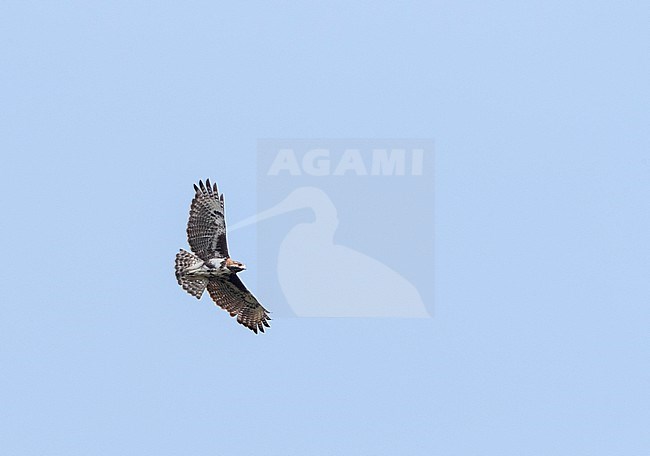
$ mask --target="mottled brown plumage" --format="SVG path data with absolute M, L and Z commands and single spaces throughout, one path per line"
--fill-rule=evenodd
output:
M 223 194 L 219 195 L 217 184 L 211 185 L 209 179 L 204 183 L 200 180 L 198 186 L 194 185 L 195 195 L 192 201 L 187 229 L 188 241 L 193 253 L 182 250 L 176 255 L 175 273 L 179 285 L 190 294 L 199 299 L 206 288 L 215 303 L 224 309 L 240 323 L 256 333 L 268 327 L 270 318 L 268 312 L 246 288 L 237 275 L 245 266 L 229 257 L 227 245 Z
M 192 201 L 187 229 L 188 241 L 193 252 L 205 262 L 216 257 L 225 258 L 229 257 L 227 248 L 225 218 L 224 213 L 224 200 L 223 195 L 219 195 L 216 183 L 211 187 L 209 179 L 206 181 L 207 187 L 199 180 L 199 186 L 194 185 L 195 195 Z

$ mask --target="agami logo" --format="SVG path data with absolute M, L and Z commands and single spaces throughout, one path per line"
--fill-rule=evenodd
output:
M 258 241 L 258 292 L 274 303 L 274 315 L 279 316 L 320 317 L 376 317 L 427 318 L 433 314 L 433 143 L 429 140 L 266 140 L 258 142 L 258 214 L 232 225 L 231 230 L 256 225 Z
M 364 159 L 364 155 L 360 149 L 345 149 L 336 161 L 332 164 L 332 150 L 322 148 L 307 150 L 299 160 L 294 149 L 280 149 L 269 169 L 267 175 L 276 176 L 284 173 L 294 176 L 298 176 L 304 173 L 311 176 L 342 176 L 348 174 L 353 174 L 357 176 L 392 176 L 397 175 L 402 176 L 406 174 L 422 176 L 424 149 L 413 149 L 408 151 L 404 149 L 372 149 L 368 155 L 368 160 Z

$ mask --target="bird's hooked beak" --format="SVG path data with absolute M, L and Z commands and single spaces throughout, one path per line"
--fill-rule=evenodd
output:
M 244 264 L 240 263 L 233 263 L 235 264 L 228 265 L 228 269 L 235 273 L 240 272 L 244 270 L 246 270 L 246 266 Z

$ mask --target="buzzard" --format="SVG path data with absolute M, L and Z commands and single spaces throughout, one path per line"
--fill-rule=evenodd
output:
M 203 181 L 199 181 L 199 185 L 194 185 L 195 195 L 191 203 L 189 219 L 187 229 L 188 240 L 192 253 L 182 249 L 177 253 L 175 263 L 175 274 L 180 287 L 199 300 L 206 288 L 210 296 L 216 304 L 237 318 L 237 322 L 256 332 L 264 332 L 264 327 L 268 327 L 270 318 L 267 311 L 247 289 L 236 274 L 246 269 L 245 265 L 230 258 L 227 247 L 224 211 L 224 196 L 220 195 L 216 184 L 212 185 L 208 178 L 204 185 Z

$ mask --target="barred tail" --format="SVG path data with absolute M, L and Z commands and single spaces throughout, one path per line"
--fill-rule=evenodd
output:
M 175 263 L 175 274 L 179 285 L 190 294 L 198 299 L 200 298 L 208 283 L 208 279 L 201 277 L 189 277 L 184 275 L 185 270 L 202 262 L 202 260 L 192 253 L 186 251 L 182 249 L 177 253 Z

